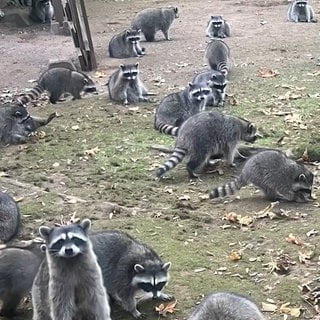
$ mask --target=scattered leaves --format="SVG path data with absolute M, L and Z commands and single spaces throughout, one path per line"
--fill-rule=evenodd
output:
M 177 300 L 174 301 L 169 303 L 165 305 L 166 304 L 161 304 L 155 307 L 155 311 L 160 315 L 163 315 L 161 316 L 166 317 L 169 312 L 171 314 L 178 310 L 175 308 L 177 304 Z
M 291 233 L 290 233 L 288 237 L 286 239 L 287 242 L 298 245 L 299 246 L 303 246 L 304 243 L 302 242 L 300 238 L 295 236 Z
M 269 78 L 277 76 L 279 74 L 277 70 L 267 69 L 260 68 L 258 71 L 258 76 L 264 78 Z
M 269 303 L 262 302 L 262 311 L 267 312 L 274 312 L 278 309 L 277 306 L 277 305 Z
M 226 220 L 231 222 L 238 223 L 241 225 L 248 226 L 250 225 L 254 222 L 254 218 L 250 216 L 243 216 L 235 213 L 235 212 L 231 212 L 224 215 L 223 220 Z

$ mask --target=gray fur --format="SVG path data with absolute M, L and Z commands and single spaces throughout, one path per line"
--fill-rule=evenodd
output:
M 144 34 L 146 41 L 155 41 L 155 35 L 158 30 L 162 31 L 164 35 L 166 40 L 172 40 L 169 35 L 169 29 L 175 18 L 178 18 L 178 7 L 164 7 L 162 8 L 148 8 L 138 12 L 134 19 L 133 18 L 132 26 L 137 29 L 141 29 L 142 33 Z
M 292 1 L 289 6 L 287 13 L 287 19 L 292 22 L 317 22 L 317 20 L 314 16 L 314 12 L 313 8 L 309 5 L 307 0 L 292 0 Z
M 229 70 L 230 50 L 227 44 L 222 40 L 216 39 L 212 39 L 208 44 L 205 53 L 205 58 L 206 58 L 211 69 L 219 71 L 225 75 L 226 77 L 228 74 Z
M 297 202 L 304 202 L 311 201 L 311 196 L 313 181 L 313 175 L 306 167 L 287 157 L 283 152 L 276 150 L 265 150 L 251 156 L 245 163 L 240 174 L 236 179 L 225 185 L 213 189 L 210 193 L 210 198 L 222 198 L 233 194 L 242 187 L 250 183 L 251 183 L 260 188 L 264 193 L 267 199 L 272 200 L 279 200 Z
M 181 162 L 186 155 L 189 159 L 187 166 L 187 170 L 191 179 L 197 177 L 193 171 L 204 166 L 212 156 L 219 154 L 223 154 L 227 162 L 230 166 L 234 166 L 234 159 L 238 142 L 242 141 L 249 142 L 254 142 L 256 138 L 256 129 L 254 125 L 248 121 L 233 116 L 225 115 L 217 111 L 203 112 L 194 115 L 185 121 L 179 130 L 174 150 L 171 156 L 156 172 L 157 177 L 161 177 L 168 171 L 173 168 Z
M 42 263 L 34 281 L 32 289 L 32 299 L 34 312 L 33 316 L 33 320 L 106 320 L 110 320 L 110 309 L 106 290 L 103 284 L 102 273 L 97 261 L 97 258 L 92 248 L 92 244 L 88 237 L 88 230 L 90 227 L 90 220 L 86 219 L 76 224 L 50 228 L 46 227 L 40 227 L 40 233 L 46 242 L 46 260 Z
M 54 9 L 50 0 L 33 0 L 33 4 L 30 13 L 30 18 L 36 22 L 46 23 L 51 23 L 52 19 L 54 15 Z
M 187 87 L 182 91 L 170 94 L 164 98 L 162 100 L 156 110 L 154 128 L 162 133 L 163 133 L 175 136 L 178 134 L 179 127 L 191 116 L 204 110 L 206 105 L 206 98 L 210 95 L 211 91 L 206 83 L 201 82 L 199 83 L 189 83 Z
M 146 88 L 142 82 L 139 76 L 139 64 L 132 64 L 120 65 L 118 70 L 113 73 L 110 77 L 108 84 L 109 95 L 112 100 L 123 103 L 125 105 L 131 104 L 143 101 L 148 101 L 149 99 L 145 96 L 149 93 Z
M 30 6 L 31 8 L 32 4 L 32 0 L 10 0 L 8 1 L 7 1 L 6 5 L 9 6 L 14 6 L 18 7 L 23 6 L 21 7 L 26 6 Z
M 200 304 L 196 307 L 187 320 L 266 320 L 262 314 L 255 303 L 244 296 L 235 293 L 223 292 L 217 292 L 210 295 L 204 298 Z
M 112 37 L 109 43 L 108 49 L 110 57 L 117 58 L 142 57 L 141 56 L 145 55 L 145 48 L 140 48 L 140 38 L 141 40 L 140 32 L 140 28 L 136 29 L 129 29 L 122 32 Z
M 231 33 L 230 32 L 230 27 L 226 20 L 221 16 L 214 16 L 212 15 L 208 23 L 206 31 L 206 36 L 207 36 L 211 38 L 221 38 L 230 37 Z

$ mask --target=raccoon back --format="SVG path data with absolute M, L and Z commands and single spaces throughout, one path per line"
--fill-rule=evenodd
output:
M 131 57 L 136 55 L 133 52 L 133 46 L 130 42 L 126 40 L 126 30 L 114 36 L 113 36 L 109 42 L 108 49 L 110 57 L 119 58 L 126 58 Z
M 221 40 L 214 39 L 209 43 L 208 44 L 205 52 L 205 56 L 208 61 L 209 64 L 212 69 L 220 71 L 225 74 L 226 73 L 228 73 L 229 68 L 230 50 L 226 43 L 225 42 Z

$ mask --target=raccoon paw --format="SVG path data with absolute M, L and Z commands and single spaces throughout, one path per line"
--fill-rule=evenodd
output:
M 172 296 L 167 294 L 161 293 L 160 297 L 158 298 L 163 301 L 167 301 L 174 300 L 174 296 Z
M 137 319 L 142 319 L 146 318 L 146 314 L 144 314 L 140 312 L 136 309 L 134 312 L 132 312 L 133 317 Z

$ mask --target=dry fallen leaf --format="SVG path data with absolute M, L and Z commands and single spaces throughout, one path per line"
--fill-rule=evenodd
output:
M 279 309 L 280 312 L 283 313 L 291 315 L 293 317 L 299 317 L 301 313 L 301 309 L 296 307 L 289 307 L 290 305 L 290 303 L 284 303 L 286 304 L 282 304 Z
M 303 246 L 304 243 L 301 240 L 301 239 L 295 236 L 291 233 L 290 233 L 288 237 L 286 239 L 287 242 L 298 245 L 299 246 Z
M 277 76 L 278 74 L 277 70 L 268 69 L 270 70 L 268 70 L 260 68 L 258 71 L 258 76 L 264 78 L 269 78 Z
M 274 304 L 262 302 L 262 311 L 267 312 L 275 312 L 277 310 L 277 306 Z
M 242 257 L 242 256 L 241 252 L 237 251 L 232 251 L 229 256 L 229 259 L 232 261 L 237 261 L 241 259 Z
M 93 156 L 94 156 L 100 151 L 99 147 L 93 147 L 95 148 L 89 149 L 84 151 L 84 155 Z
M 238 215 L 234 212 L 230 212 L 226 214 L 225 214 L 223 218 L 223 220 L 227 220 L 233 222 L 237 222 L 238 220 Z
M 159 313 L 157 314 L 164 316 L 165 318 L 168 313 L 170 313 L 171 314 L 178 309 L 175 309 L 175 307 L 177 304 L 177 300 L 176 300 L 172 302 L 169 302 L 166 306 L 165 304 L 161 304 L 155 307 L 155 311 Z
M 248 226 L 248 225 L 252 224 L 254 220 L 253 217 L 247 216 L 240 216 L 238 219 L 239 223 L 242 225 Z

